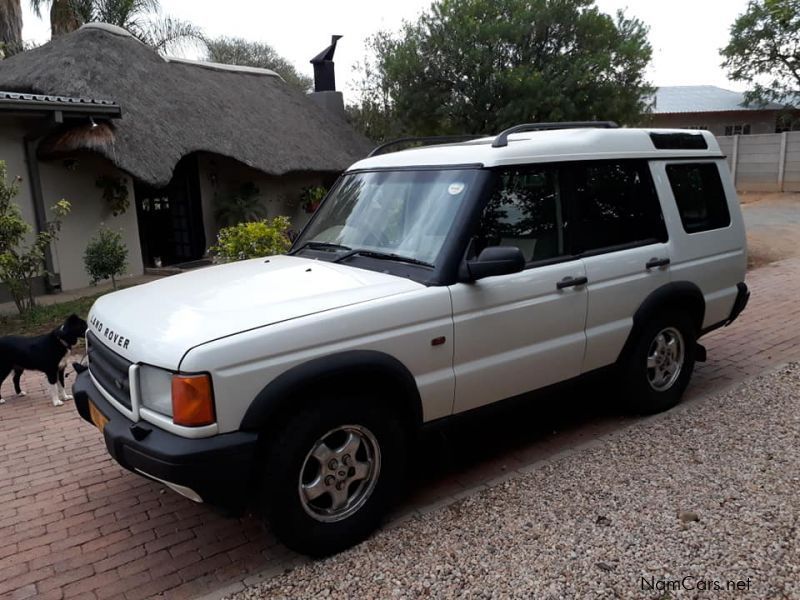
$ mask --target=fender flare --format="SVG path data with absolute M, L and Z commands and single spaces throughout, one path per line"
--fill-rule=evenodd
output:
M 697 332 L 699 337 L 704 318 L 705 308 L 705 300 L 701 290 L 696 284 L 686 281 L 677 281 L 668 283 L 656 289 L 647 296 L 633 315 L 633 325 L 619 356 L 618 361 L 623 360 L 630 354 L 646 322 L 655 314 L 667 308 L 692 306 L 698 313 Z
M 387 388 L 393 391 L 410 418 L 410 425 L 416 429 L 422 424 L 422 405 L 420 395 L 414 377 L 405 365 L 397 359 L 385 353 L 371 350 L 353 350 L 313 359 L 295 366 L 286 371 L 267 384 L 256 396 L 248 408 L 238 428 L 243 431 L 260 431 L 277 415 L 288 409 L 297 400 L 296 392 L 304 388 L 323 385 L 329 381 L 346 377 L 361 377 L 385 379 Z

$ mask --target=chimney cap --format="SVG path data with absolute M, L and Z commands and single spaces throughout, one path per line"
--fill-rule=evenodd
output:
M 329 61 L 332 61 L 336 49 L 337 41 L 344 36 L 338 35 L 332 35 L 331 44 L 327 47 L 321 52 L 310 60 L 311 64 L 318 64 Z

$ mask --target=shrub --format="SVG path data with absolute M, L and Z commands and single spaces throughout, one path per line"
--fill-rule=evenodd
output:
M 90 277 L 92 285 L 96 284 L 98 281 L 110 278 L 114 289 L 117 289 L 115 277 L 123 274 L 127 265 L 128 250 L 123 240 L 121 232 L 111 230 L 102 225 L 97 234 L 90 239 L 84 254 L 84 261 L 86 270 Z
M 0 279 L 6 284 L 21 315 L 36 305 L 32 290 L 33 279 L 43 273 L 45 252 L 51 242 L 56 241 L 61 225 L 61 219 L 70 212 L 71 206 L 69 202 L 63 199 L 50 208 L 56 218 L 47 223 L 44 230 L 36 234 L 32 243 L 26 247 L 22 245 L 25 237 L 30 231 L 30 226 L 22 217 L 19 206 L 14 200 L 18 192 L 21 178 L 17 177 L 9 183 L 7 179 L 6 163 L 0 159 Z
M 209 249 L 217 261 L 228 262 L 284 253 L 291 245 L 287 234 L 290 224 L 289 217 L 278 216 L 272 219 L 265 219 L 258 221 L 243 223 L 221 229 L 217 237 L 217 244 Z

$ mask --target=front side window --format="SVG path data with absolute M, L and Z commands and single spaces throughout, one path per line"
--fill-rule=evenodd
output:
M 559 181 L 557 168 L 550 166 L 530 166 L 503 169 L 496 172 L 497 182 L 493 192 L 482 214 L 477 233 L 473 240 L 471 254 L 476 255 L 487 246 L 511 246 L 519 248 L 527 263 L 551 259 L 563 255 L 564 247 Z
M 567 228 L 571 249 L 577 254 L 626 245 L 664 242 L 667 238 L 666 230 L 660 205 L 646 162 L 631 160 L 574 163 L 569 170 L 568 179 L 571 185 L 570 202 L 570 211 Z
M 667 165 L 666 170 L 684 229 L 688 234 L 726 227 L 730 224 L 730 217 L 725 194 L 717 165 L 713 163 L 684 163 Z
M 295 248 L 327 246 L 336 251 L 332 253 L 360 250 L 384 253 L 412 259 L 433 265 L 437 260 L 457 214 L 476 185 L 478 171 L 466 169 L 439 170 L 362 172 L 345 175 L 323 204 L 312 222 L 295 243 Z

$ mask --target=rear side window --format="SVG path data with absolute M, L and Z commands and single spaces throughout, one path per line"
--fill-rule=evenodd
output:
M 675 199 L 684 229 L 688 234 L 727 227 L 731 222 L 726 198 L 717 165 L 712 163 L 667 164 L 666 171 Z
M 566 229 L 572 251 L 577 254 L 596 251 L 620 246 L 662 242 L 666 241 L 667 235 L 659 201 L 646 162 L 634 160 L 575 163 L 568 169 L 567 176 L 571 186 L 569 216 Z

